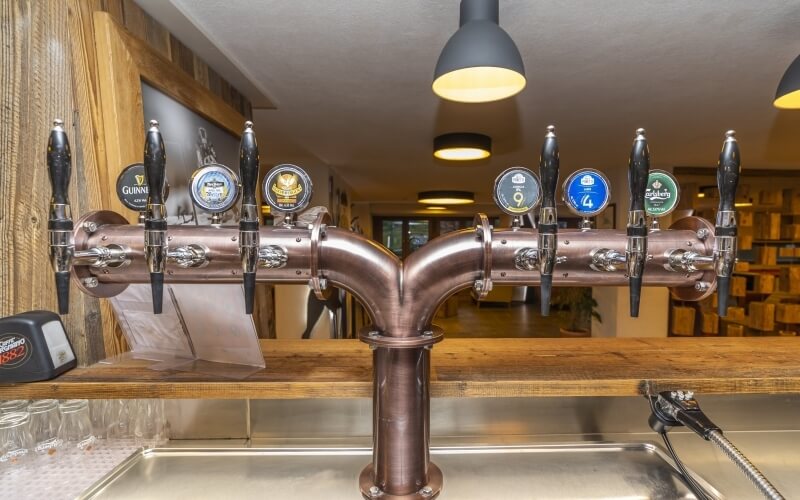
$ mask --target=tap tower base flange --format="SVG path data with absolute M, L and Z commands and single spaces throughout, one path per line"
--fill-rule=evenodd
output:
M 382 491 L 374 482 L 373 464 L 367 465 L 362 471 L 359 478 L 359 485 L 363 498 L 369 500 L 429 500 L 437 498 L 441 492 L 443 484 L 443 475 L 440 469 L 433 463 L 429 461 L 428 468 L 428 483 L 416 492 L 402 495 L 395 495 Z

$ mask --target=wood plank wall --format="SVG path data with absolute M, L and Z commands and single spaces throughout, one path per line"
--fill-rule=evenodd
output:
M 0 266 L 0 317 L 37 309 L 56 310 L 54 283 L 48 259 L 47 216 L 50 190 L 45 159 L 46 141 L 54 118 L 63 118 L 70 138 L 73 155 L 73 171 L 70 194 L 74 219 L 88 211 L 103 208 L 100 179 L 105 157 L 101 136 L 102 124 L 99 107 L 92 13 L 98 10 L 107 11 L 137 36 L 175 63 L 176 68 L 187 73 L 244 116 L 252 117 L 251 104 L 246 98 L 131 0 L 8 0 L 0 2 L 0 102 Z M 121 342 L 104 342 L 103 332 L 114 331 L 115 322 L 108 304 L 81 293 L 72 286 L 70 314 L 63 318 L 79 363 L 85 366 L 125 348 Z

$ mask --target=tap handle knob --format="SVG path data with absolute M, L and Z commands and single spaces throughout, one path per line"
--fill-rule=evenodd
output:
M 555 196 L 559 174 L 559 148 L 554 126 L 551 125 L 547 127 L 547 132 L 544 142 L 542 146 L 539 165 L 542 190 L 542 208 L 555 208 L 556 204 Z
M 736 192 L 739 180 L 740 172 L 740 153 L 738 143 L 735 137 L 735 131 L 730 130 L 726 132 L 726 137 L 719 158 L 717 174 L 717 182 L 720 195 L 719 207 L 719 211 L 733 211 L 734 207 Z
M 259 152 L 255 133 L 253 129 L 253 123 L 247 120 L 241 139 L 239 152 L 240 156 L 240 175 L 242 186 L 242 205 L 256 205 L 256 189 L 258 180 L 259 164 Z
M 645 130 L 641 128 L 636 130 L 636 135 L 630 155 L 628 176 L 630 195 L 630 211 L 644 211 L 645 207 L 645 195 L 649 173 L 650 161 L 648 144 L 645 135 Z
M 56 119 L 50 133 L 47 149 L 47 162 L 52 191 L 52 203 L 65 205 L 69 203 L 68 198 L 68 192 L 71 173 L 71 152 L 67 135 L 63 127 L 63 121 Z
M 165 178 L 166 152 L 162 136 L 160 131 L 158 122 L 155 120 L 151 120 L 146 135 L 144 151 L 144 168 L 145 178 L 148 188 L 148 204 L 164 204 Z

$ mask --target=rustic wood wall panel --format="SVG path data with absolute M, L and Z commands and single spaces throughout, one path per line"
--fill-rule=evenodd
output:
M 45 158 L 46 141 L 54 118 L 64 119 L 73 150 L 73 171 L 70 195 L 74 214 L 99 206 L 99 191 L 92 125 L 85 88 L 85 72 L 74 72 L 74 67 L 83 61 L 73 59 L 71 22 L 67 1 L 42 2 L 13 1 L 0 3 L 0 44 L 4 69 L 0 78 L 1 105 L 0 110 L 0 147 L 3 152 L 0 162 L 0 188 L 5 195 L 0 198 L 0 243 L 4 257 L 0 261 L 0 316 L 36 309 L 56 310 L 54 283 L 48 259 L 47 213 L 51 194 Z M 76 355 L 83 365 L 104 357 L 100 307 L 97 300 L 82 294 L 73 286 L 71 292 L 71 313 L 63 318 Z
M 107 146 L 114 148 L 120 144 L 104 144 L 102 133 L 107 125 L 115 122 L 102 114 L 99 87 L 99 64 L 95 50 L 97 39 L 93 24 L 93 13 L 103 11 L 168 60 L 172 58 L 173 43 L 180 46 L 181 67 L 189 69 L 188 76 L 219 97 L 237 113 L 251 117 L 251 106 L 246 98 L 231 99 L 232 93 L 222 94 L 222 78 L 131 0 L 14 0 L 0 2 L 0 59 L 3 63 L 0 79 L 0 185 L 0 247 L 0 317 L 35 309 L 56 310 L 53 276 L 49 265 L 46 226 L 50 191 L 45 159 L 46 143 L 53 118 L 62 118 L 66 124 L 73 152 L 73 172 L 70 193 L 74 219 L 91 210 L 107 208 L 126 214 L 113 193 L 117 165 L 112 168 L 107 162 Z M 72 286 L 70 314 L 62 318 L 80 364 L 87 365 L 125 348 L 109 305 L 81 293 Z M 141 142 L 121 147 L 133 149 L 140 156 Z M 178 66 L 163 68 L 158 70 L 179 71 Z

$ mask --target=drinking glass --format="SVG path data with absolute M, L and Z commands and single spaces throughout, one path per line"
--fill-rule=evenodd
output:
M 30 400 L 8 400 L 0 402 L 0 416 L 7 413 L 18 412 L 25 412 L 27 408 L 30 403 Z
M 86 454 L 92 451 L 96 445 L 97 439 L 93 432 L 88 406 L 88 401 L 84 399 L 82 400 L 75 399 L 65 401 L 60 404 L 59 408 L 61 415 L 61 420 L 58 432 L 58 436 L 63 441 L 65 449 L 70 453 Z
M 107 416 L 107 407 L 110 402 L 109 400 L 99 399 L 94 399 L 89 401 L 89 411 L 94 435 L 99 439 L 103 439 L 108 437 L 108 427 L 106 422 Z
M 134 409 L 136 408 L 134 400 L 109 400 L 106 405 L 104 413 L 104 424 L 107 430 L 107 436 L 109 439 L 114 438 L 129 438 L 132 436 L 131 431 Z
M 143 447 L 152 447 L 161 442 L 164 438 L 164 415 L 163 400 L 157 399 L 142 399 L 135 402 L 135 410 L 132 427 L 132 431 L 136 446 Z
M 33 446 L 33 440 L 30 430 L 30 415 L 26 412 L 13 412 L 0 415 L 0 464 L 13 466 L 26 463 L 30 457 Z
M 28 410 L 30 417 L 30 429 L 34 442 L 34 450 L 37 455 L 56 458 L 58 449 L 64 444 L 58 433 L 61 420 L 59 410 L 59 402 L 54 399 L 48 399 L 33 402 L 29 405 Z

